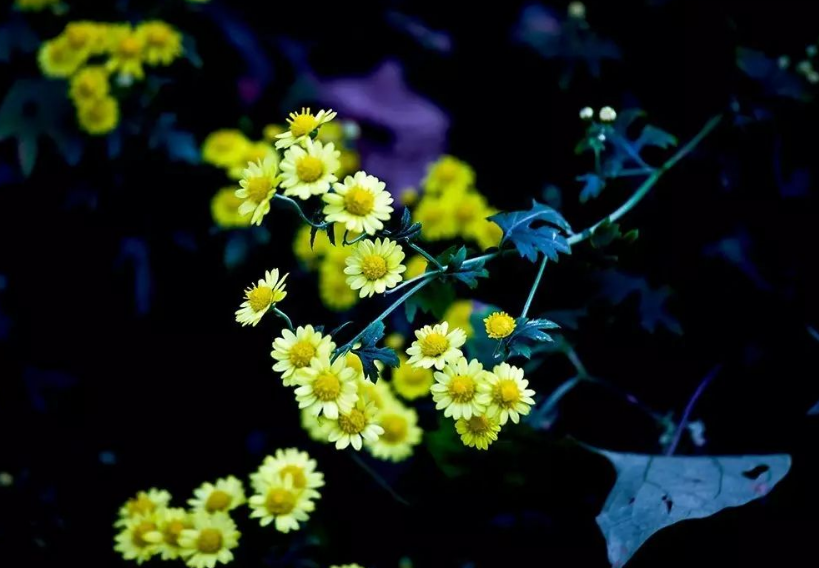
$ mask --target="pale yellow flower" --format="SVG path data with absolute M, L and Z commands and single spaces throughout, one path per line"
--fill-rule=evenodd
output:
M 412 400 L 430 395 L 430 388 L 434 382 L 433 370 L 408 364 L 406 357 L 399 354 L 400 366 L 392 371 L 392 384 L 393 388 L 399 395 L 408 400 Z
M 236 321 L 245 326 L 249 324 L 255 327 L 268 310 L 286 297 L 285 283 L 288 273 L 279 280 L 279 270 L 265 271 L 265 277 L 249 288 L 245 290 L 245 301 L 240 305 L 240 309 L 236 313 Z
M 412 455 L 414 446 L 418 445 L 421 441 L 423 431 L 418 426 L 418 417 L 416 411 L 395 402 L 386 406 L 378 412 L 377 419 L 384 432 L 374 441 L 365 442 L 366 447 L 375 458 L 396 462 L 403 461 Z
M 282 329 L 282 336 L 275 339 L 273 345 L 272 358 L 276 360 L 273 370 L 282 374 L 283 386 L 292 386 L 296 385 L 294 373 L 300 369 L 308 366 L 314 357 L 328 358 L 335 349 L 335 344 L 329 335 L 325 335 L 314 329 L 312 325 L 298 327 L 294 332 L 288 329 Z
M 336 117 L 337 113 L 331 110 L 327 111 L 321 110 L 315 115 L 312 114 L 310 108 L 302 108 L 300 113 L 292 112 L 287 120 L 288 124 L 288 130 L 279 134 L 275 135 L 277 148 L 288 148 L 295 144 L 301 144 L 306 145 L 311 139 L 311 133 L 322 125 L 332 120 Z
M 351 445 L 356 450 L 361 450 L 363 441 L 374 442 L 385 432 L 376 419 L 377 410 L 373 404 L 360 401 L 350 410 L 339 414 L 338 419 L 328 423 L 328 440 L 335 443 L 335 448 L 341 450 Z
M 378 238 L 374 241 L 367 239 L 359 242 L 346 260 L 347 267 L 343 272 L 348 275 L 347 282 L 353 290 L 358 290 L 361 298 L 383 293 L 388 289 L 395 287 L 402 279 L 402 274 L 406 269 L 402 262 L 405 256 L 401 246 L 391 240 Z
M 249 163 L 240 181 L 240 187 L 236 192 L 236 196 L 245 200 L 239 208 L 239 214 L 244 215 L 252 214 L 251 222 L 256 225 L 260 225 L 263 218 L 270 210 L 270 202 L 276 192 L 278 181 L 278 161 L 276 155 L 270 154 L 263 160 L 259 160 L 255 163 Z
M 495 312 L 484 318 L 485 329 L 488 336 L 493 339 L 502 339 L 512 334 L 515 329 L 516 325 L 515 319 L 505 312 Z
M 513 423 L 518 423 L 521 415 L 527 415 L 534 403 L 533 397 L 536 391 L 527 388 L 530 381 L 524 379 L 524 370 L 504 362 L 494 367 L 492 373 L 488 373 L 485 382 L 478 387 L 481 393 L 480 400 L 486 407 L 487 415 L 498 418 L 499 423 L 504 426 L 510 417 Z
M 297 145 L 290 146 L 286 152 L 280 166 L 282 173 L 281 185 L 286 196 L 294 196 L 304 200 L 308 199 L 312 196 L 325 194 L 337 179 L 335 174 L 339 168 L 339 153 L 331 142 L 325 145 L 320 142 L 314 142 L 308 138 L 305 149 Z
M 446 321 L 432 326 L 427 325 L 420 329 L 415 331 L 416 339 L 406 353 L 410 356 L 408 364 L 427 368 L 434 367 L 439 370 L 443 369 L 446 363 L 455 361 L 463 356 L 461 349 L 466 340 L 466 334 L 459 328 L 453 328 L 450 332 L 449 325 Z
M 486 410 L 486 403 L 479 393 L 481 388 L 488 380 L 488 374 L 483 368 L 482 364 L 475 359 L 468 361 L 463 356 L 458 359 L 446 365 L 442 371 L 434 373 L 436 383 L 430 389 L 437 409 L 444 409 L 444 416 L 456 419 L 464 418 L 468 419 L 475 415 L 483 414 Z
M 334 183 L 334 192 L 325 193 L 322 199 L 326 204 L 323 210 L 326 222 L 337 222 L 343 224 L 348 231 L 363 232 L 372 235 L 384 227 L 383 221 L 388 220 L 393 210 L 391 206 L 393 199 L 389 193 L 385 191 L 385 184 L 375 177 L 360 171 L 353 176 L 347 176 L 343 183 Z
M 178 540 L 181 555 L 187 565 L 192 568 L 213 568 L 218 563 L 228 564 L 233 558 L 232 549 L 237 548 L 240 535 L 235 523 L 227 513 L 219 512 L 209 514 L 201 509 L 192 515 L 192 528 L 182 530 Z
M 474 415 L 470 418 L 461 418 L 455 424 L 456 430 L 461 437 L 462 442 L 467 446 L 479 449 L 486 450 L 490 444 L 497 440 L 499 432 L 501 428 L 497 417 L 489 417 L 486 415 Z
M 314 357 L 309 366 L 300 369 L 296 375 L 295 381 L 299 386 L 295 392 L 299 407 L 309 409 L 311 413 L 317 416 L 321 414 L 332 420 L 336 420 L 341 413 L 349 412 L 358 400 L 356 374 L 354 369 L 348 367 L 344 357 L 339 357 L 331 363 L 329 357 Z
M 229 476 L 226 478 L 217 479 L 215 483 L 206 482 L 194 491 L 194 497 L 188 500 L 189 507 L 193 510 L 203 510 L 208 513 L 212 513 L 220 511 L 224 512 L 228 512 L 244 504 L 246 501 L 243 484 L 235 476 Z

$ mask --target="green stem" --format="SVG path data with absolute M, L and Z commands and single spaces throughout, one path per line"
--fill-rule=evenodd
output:
M 544 272 L 547 263 L 548 257 L 544 255 L 541 262 L 535 279 L 532 285 L 520 317 L 526 317 L 533 300 L 535 293 L 538 288 Z
M 432 271 L 426 272 L 411 279 L 405 281 L 400 284 L 394 288 L 385 291 L 385 294 L 388 295 L 395 293 L 411 285 L 424 279 L 438 276 L 442 272 L 436 269 Z
M 356 237 L 351 241 L 347 241 L 348 231 L 345 231 L 343 239 L 343 243 L 346 247 L 354 244 L 369 237 L 368 233 L 363 233 Z
M 273 312 L 279 317 L 285 320 L 286 326 L 287 324 L 288 329 L 292 331 L 294 328 L 292 322 L 288 316 L 282 311 L 277 308 L 273 307 Z
M 422 255 L 427 261 L 435 266 L 439 271 L 444 270 L 442 266 L 436 258 L 419 246 L 414 243 L 407 241 L 407 246 Z
M 274 194 L 274 199 L 281 201 L 288 204 L 295 209 L 302 220 L 307 223 L 312 227 L 319 229 L 323 229 L 330 225 L 330 223 L 322 223 L 318 224 L 314 223 L 306 216 L 298 203 L 294 200 L 288 197 L 278 194 Z
M 645 197 L 665 172 L 669 170 L 692 151 L 710 132 L 714 130 L 722 118 L 720 114 L 710 119 L 692 139 L 661 166 L 655 170 L 638 188 L 630 198 L 614 212 L 580 233 L 571 236 L 568 240 L 568 244 L 572 246 L 589 238 L 602 223 L 616 221 L 625 215 Z

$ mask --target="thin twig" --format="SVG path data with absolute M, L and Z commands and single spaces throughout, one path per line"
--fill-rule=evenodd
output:
M 396 501 L 408 507 L 411 506 L 409 502 L 402 497 L 374 470 L 368 466 L 355 450 L 348 453 L 356 464 L 372 477 L 376 483 L 389 493 Z
M 716 365 L 706 376 L 700 383 L 688 403 L 685 409 L 679 424 L 676 430 L 672 441 L 665 454 L 667 456 L 672 456 L 676 450 L 694 407 L 697 401 L 707 387 L 717 375 L 721 369 L 721 365 Z

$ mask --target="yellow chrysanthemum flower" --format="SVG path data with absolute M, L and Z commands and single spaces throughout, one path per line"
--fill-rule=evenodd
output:
M 347 268 L 343 272 L 348 275 L 347 282 L 351 289 L 359 290 L 359 297 L 370 297 L 377 293 L 384 293 L 386 289 L 393 288 L 403 279 L 402 274 L 406 269 L 402 262 L 405 256 L 401 246 L 391 240 L 378 238 L 374 241 L 367 239 L 359 242 L 346 259 Z
M 384 340 L 384 344 L 385 346 L 397 351 L 403 348 L 405 342 L 405 338 L 402 334 L 397 332 L 394 332 L 387 335 Z M 405 274 L 406 277 L 406 271 Z
M 144 62 L 152 66 L 168 66 L 183 53 L 182 36 L 174 27 L 162 21 L 155 20 L 141 23 L 137 28 L 136 34 L 140 36 L 144 45 Z
M 503 236 L 503 232 L 499 225 L 494 222 L 487 219 L 483 219 L 474 223 L 471 227 L 470 232 L 470 237 L 476 241 L 481 250 L 484 250 L 495 247 L 499 247 Z M 486 218 L 497 213 L 497 210 L 490 209 L 486 213 Z
M 411 256 L 406 263 L 406 270 L 403 277 L 408 280 L 412 279 L 425 273 L 428 266 L 428 260 L 419 254 Z
M 343 183 L 335 183 L 333 187 L 336 191 L 324 194 L 322 199 L 326 204 L 323 211 L 326 221 L 342 223 L 348 231 L 365 232 L 370 235 L 384 228 L 383 221 L 388 220 L 393 210 L 391 206 L 393 199 L 389 193 L 385 191 L 386 184 L 375 177 L 360 171 L 353 176 L 347 176 Z
M 444 416 L 456 419 L 464 418 L 468 419 L 473 416 L 483 414 L 486 409 L 484 399 L 480 395 L 480 388 L 488 381 L 487 374 L 480 362 L 475 359 L 468 361 L 464 356 L 446 365 L 442 372 L 434 372 L 436 383 L 430 388 L 437 410 L 444 410 Z
M 493 339 L 502 339 L 512 334 L 515 329 L 516 325 L 515 319 L 505 312 L 495 312 L 484 318 L 485 329 L 488 336 Z
M 117 73 L 122 76 L 140 80 L 144 78 L 143 65 L 146 47 L 145 38 L 128 25 L 124 24 L 111 27 L 109 34 L 109 48 L 110 56 L 106 64 L 108 70 Z
M 236 196 L 245 200 L 239 207 L 239 213 L 243 215 L 252 214 L 251 224 L 260 225 L 264 217 L 270 210 L 270 202 L 276 192 L 278 181 L 278 161 L 274 154 L 270 154 L 263 161 L 259 160 L 255 163 L 249 163 L 240 182 L 240 187 L 236 192 Z
M 340 413 L 350 412 L 358 399 L 356 375 L 355 370 L 347 366 L 346 358 L 338 357 L 332 364 L 329 357 L 316 357 L 311 360 L 310 365 L 299 370 L 295 379 L 299 387 L 294 391 L 300 408 L 307 408 L 316 416 L 322 414 L 332 420 L 336 420 Z
M 327 425 L 330 421 L 323 418 L 314 416 L 313 414 L 305 409 L 300 410 L 300 418 L 301 426 L 308 434 L 311 439 L 317 442 L 324 443 L 328 443 L 327 434 Z
M 123 525 L 129 520 L 141 515 L 148 515 L 166 507 L 170 501 L 171 497 L 169 491 L 151 488 L 148 490 L 139 492 L 122 506 L 119 511 L 119 519 L 117 526 Z
M 489 445 L 498 438 L 498 434 L 501 428 L 497 417 L 490 417 L 486 415 L 474 415 L 470 418 L 461 418 L 455 424 L 457 433 L 461 436 L 462 443 L 469 447 L 475 447 L 478 449 L 487 450 Z
M 119 552 L 125 560 L 135 560 L 137 564 L 141 564 L 160 552 L 160 547 L 163 537 L 158 525 L 156 512 L 141 514 L 127 520 L 122 529 L 115 539 L 115 551 Z
M 486 414 L 493 417 L 497 416 L 500 424 L 504 426 L 510 417 L 514 423 L 518 423 L 521 415 L 526 416 L 534 403 L 533 397 L 536 391 L 527 388 L 529 383 L 524 377 L 524 370 L 517 367 L 512 366 L 507 363 L 503 363 L 494 367 L 493 372 L 488 374 L 485 382 L 479 387 L 481 392 L 481 402 L 487 406 Z
M 256 326 L 261 319 L 268 310 L 286 297 L 285 283 L 288 273 L 279 280 L 279 270 L 265 271 L 265 277 L 249 288 L 245 290 L 245 301 L 240 305 L 240 309 L 236 313 L 236 321 L 244 326 L 249 325 Z
M 267 124 L 263 129 L 263 135 L 264 139 L 268 142 L 275 142 L 277 135 L 283 133 L 287 131 L 287 127 L 279 124 Z
M 38 60 L 39 66 L 43 75 L 53 78 L 67 78 L 77 71 L 85 62 L 87 58 L 87 52 L 73 49 L 70 45 L 68 41 L 63 35 L 56 38 L 42 43 L 38 53 Z
M 193 510 L 203 510 L 208 513 L 227 512 L 244 504 L 246 500 L 244 488 L 240 480 L 233 476 L 217 479 L 215 483 L 206 482 L 194 491 L 194 497 L 188 500 L 189 507 Z
M 430 395 L 430 388 L 434 382 L 433 370 L 427 368 L 410 365 L 407 360 L 403 355 L 399 355 L 400 362 L 400 366 L 392 371 L 392 386 L 395 391 L 406 400 L 412 400 Z
M 454 301 L 447 309 L 442 320 L 447 322 L 450 328 L 458 328 L 462 329 L 468 338 L 474 336 L 474 330 L 470 320 L 474 307 L 473 301 L 464 299 Z
M 400 404 L 395 397 L 392 392 L 387 381 L 380 378 L 375 382 L 360 380 L 358 385 L 359 391 L 359 395 L 366 403 L 372 403 L 377 410 L 380 411 L 392 405 Z
M 373 404 L 360 401 L 350 410 L 339 414 L 338 419 L 328 423 L 328 440 L 335 443 L 336 449 L 342 450 L 351 445 L 356 450 L 361 450 L 364 441 L 375 442 L 384 432 L 383 428 L 379 425 L 376 416 L 377 410 Z
M 347 284 L 346 276 L 342 273 L 338 272 L 329 260 L 326 257 L 319 271 L 319 293 L 321 301 L 328 309 L 338 312 L 343 312 L 353 307 L 359 300 L 359 294 Z
M 421 185 L 427 193 L 434 194 L 438 194 L 450 189 L 461 190 L 465 190 L 469 188 L 474 184 L 475 176 L 474 170 L 466 163 L 452 156 L 446 155 L 440 157 L 437 161 L 428 166 L 427 174 Z
M 227 564 L 234 558 L 231 550 L 237 547 L 240 535 L 235 523 L 227 513 L 221 512 L 209 514 L 201 510 L 192 515 L 192 529 L 183 529 L 179 538 L 180 554 L 190 568 L 214 568 L 217 563 Z
M 288 196 L 295 196 L 303 200 L 309 199 L 313 195 L 321 195 L 327 192 L 333 183 L 337 181 L 336 173 L 340 166 L 339 157 L 339 152 L 332 143 L 324 145 L 320 142 L 314 142 L 308 138 L 304 149 L 299 145 L 292 146 L 286 151 L 280 167 L 283 173 L 281 185 L 285 189 L 284 194 Z
M 16 9 L 23 11 L 41 11 L 47 8 L 53 8 L 59 5 L 61 0 L 15 0 L 14 5 Z
M 421 224 L 421 236 L 424 240 L 431 241 L 451 239 L 458 235 L 458 227 L 453 214 L 453 203 L 441 197 L 424 196 L 420 201 L 413 212 L 413 221 Z
M 117 100 L 110 96 L 106 96 L 101 98 L 89 101 L 82 104 L 77 107 L 77 117 L 80 128 L 89 134 L 97 136 L 107 134 L 114 130 L 118 124 L 119 120 L 119 106 Z
M 227 168 L 231 167 L 240 162 L 245 156 L 250 145 L 250 141 L 239 130 L 231 129 L 220 129 L 209 134 L 203 143 L 201 151 L 203 161 L 218 167 Z
M 342 121 L 336 122 L 325 122 L 320 129 L 315 139 L 322 141 L 323 143 L 332 142 L 336 144 L 342 143 L 345 139 L 345 129 Z
M 418 426 L 418 417 L 416 411 L 398 403 L 394 403 L 379 411 L 377 419 L 384 432 L 377 440 L 372 442 L 368 441 L 365 445 L 372 455 L 379 459 L 395 462 L 403 461 L 412 455 L 414 446 L 418 445 L 421 441 L 423 431 Z
M 416 205 L 420 197 L 420 195 L 417 189 L 413 187 L 409 187 L 402 190 L 399 194 L 399 203 L 406 207 L 412 207 Z
M 157 527 L 162 536 L 162 540 L 159 544 L 159 548 L 162 560 L 171 560 L 179 558 L 180 554 L 179 539 L 183 530 L 193 528 L 193 522 L 190 513 L 181 508 L 165 508 L 158 512 L 157 516 L 158 520 Z
M 249 163 L 255 163 L 260 160 L 263 161 L 268 158 L 275 159 L 277 167 L 278 168 L 279 157 L 274 148 L 269 144 L 265 142 L 248 142 L 245 153 L 240 160 L 229 168 L 228 175 L 233 179 L 241 179 Z
M 236 188 L 231 186 L 220 189 L 211 200 L 211 214 L 214 222 L 219 228 L 226 229 L 241 228 L 250 226 L 252 218 L 251 214 L 242 215 L 239 211 L 239 208 L 246 200 L 236 196 Z
M 100 55 L 105 52 L 108 44 L 108 29 L 107 25 L 88 21 L 77 21 L 68 23 L 61 36 L 65 38 L 71 48 L 88 56 Z
M 277 450 L 275 456 L 267 456 L 257 471 L 251 475 L 251 483 L 256 493 L 264 494 L 268 487 L 283 485 L 286 476 L 291 476 L 293 488 L 298 491 L 306 489 L 315 490 L 325 485 L 323 473 L 316 471 L 317 465 L 316 460 L 312 459 L 307 452 L 300 451 L 295 448 Z
M 336 346 L 329 335 L 325 335 L 314 329 L 312 325 L 298 327 L 294 332 L 288 329 L 283 329 L 281 337 L 276 338 L 273 342 L 272 358 L 276 360 L 272 370 L 281 373 L 284 386 L 292 386 L 296 384 L 294 374 L 298 370 L 309 365 L 314 357 L 329 358 Z
M 284 475 L 284 480 L 264 485 L 263 492 L 253 495 L 248 502 L 252 510 L 250 516 L 252 518 L 259 518 L 261 527 L 267 526 L 273 523 L 277 531 L 284 533 L 299 529 L 299 523 L 307 521 L 310 513 L 316 508 L 312 499 L 320 497 L 319 493 L 312 489 L 297 489 L 294 485 L 293 475 Z
M 92 102 L 107 96 L 110 90 L 108 71 L 102 66 L 86 66 L 72 76 L 70 83 L 69 95 L 73 102 L 78 106 Z
M 407 353 L 410 357 L 408 361 L 410 365 L 419 366 L 427 369 L 433 367 L 441 371 L 447 363 L 452 362 L 462 357 L 462 352 L 460 348 L 466 342 L 466 335 L 462 329 L 454 328 L 449 332 L 449 324 L 445 321 L 432 327 L 428 325 L 415 332 L 417 340 L 412 343 L 411 347 L 407 349 Z
M 275 136 L 277 140 L 276 145 L 277 148 L 289 148 L 295 144 L 307 144 L 311 139 L 311 133 L 322 125 L 332 120 L 336 117 L 337 113 L 331 110 L 328 111 L 322 110 L 316 115 L 312 115 L 310 108 L 302 108 L 300 113 L 292 112 L 287 120 L 289 126 L 288 130 Z

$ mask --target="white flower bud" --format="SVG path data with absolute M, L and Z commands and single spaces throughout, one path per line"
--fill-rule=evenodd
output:
M 617 113 L 613 108 L 609 106 L 604 106 L 599 112 L 599 119 L 603 122 L 609 123 L 615 121 L 617 117 Z
M 592 119 L 594 115 L 594 110 L 588 106 L 581 109 L 579 113 L 579 116 L 581 120 L 587 121 Z
M 577 19 L 585 19 L 586 13 L 586 8 L 584 3 L 579 1 L 572 1 L 568 6 L 567 12 L 570 18 Z
M 778 58 L 777 63 L 779 68 L 785 70 L 783 69 L 787 69 L 790 65 L 790 59 L 787 55 L 783 55 Z

